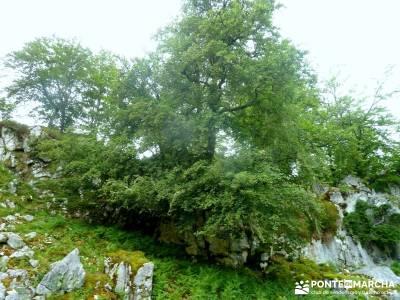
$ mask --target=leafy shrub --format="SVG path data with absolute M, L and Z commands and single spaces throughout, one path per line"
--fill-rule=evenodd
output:
M 38 141 L 36 147 L 38 155 L 51 158 L 53 162 L 53 170 L 61 166 L 61 177 L 59 181 L 63 190 L 68 191 L 70 195 L 84 194 L 86 200 L 93 199 L 97 193 L 96 192 L 103 183 L 110 179 L 122 179 L 127 176 L 133 176 L 138 171 L 137 164 L 136 153 L 132 147 L 129 147 L 119 139 L 111 140 L 106 143 L 97 140 L 96 137 L 88 135 L 66 134 L 55 139 L 51 138 Z
M 0 189 L 3 191 L 8 191 L 9 187 L 9 184 L 14 177 L 12 175 L 8 169 L 1 163 L 0 164 Z
M 11 120 L 4 120 L 0 121 L 0 129 L 4 128 L 8 128 L 14 132 L 19 136 L 25 136 L 29 134 L 29 127 L 27 126 Z
M 363 201 L 357 201 L 355 211 L 344 217 L 344 224 L 350 234 L 357 238 L 364 244 L 373 244 L 382 249 L 390 251 L 394 248 L 395 244 L 400 241 L 400 214 L 390 214 L 390 208 L 388 205 L 384 205 L 377 207 L 369 204 Z
M 323 212 L 321 213 L 320 220 L 322 232 L 334 234 L 337 231 L 338 211 L 336 207 L 332 202 L 326 201 L 322 201 L 322 210 Z
M 391 266 L 392 271 L 398 276 L 400 276 L 400 261 L 394 261 Z
M 264 245 L 276 246 L 291 250 L 308 241 L 315 232 L 330 231 L 336 230 L 337 211 L 329 202 L 319 200 L 297 184 L 291 183 L 290 178 L 284 175 L 268 161 L 264 152 L 244 151 L 233 156 L 225 158 L 219 157 L 212 161 L 200 160 L 190 165 L 171 168 L 158 168 L 154 159 L 138 159 L 133 146 L 125 140 L 117 139 L 111 140 L 106 143 L 99 141 L 94 137 L 82 135 L 67 135 L 60 139 L 43 141 L 37 145 L 41 153 L 62 164 L 62 176 L 54 186 L 71 199 L 69 203 L 70 207 L 88 210 L 100 221 L 97 216 L 104 218 L 104 206 L 113 211 L 106 217 L 108 221 L 129 222 L 136 219 L 166 221 L 172 222 L 182 236 L 188 231 L 198 236 L 224 238 L 236 237 L 244 233 L 256 238 Z
M 307 280 L 319 280 L 322 278 L 327 278 L 328 273 L 334 273 L 334 270 L 328 265 L 318 265 L 313 261 L 305 259 L 300 260 L 296 261 L 289 261 L 280 256 L 276 256 L 271 258 L 271 265 L 268 269 L 268 276 L 272 279 L 276 280 L 280 282 Z

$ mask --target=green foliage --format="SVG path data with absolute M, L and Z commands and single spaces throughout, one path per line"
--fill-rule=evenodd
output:
M 385 167 L 383 172 L 374 175 L 371 181 L 372 183 L 372 187 L 377 190 L 386 192 L 390 191 L 390 187 L 400 185 L 400 148 L 396 144 L 387 155 Z
M 3 128 L 8 128 L 18 136 L 20 137 L 22 136 L 26 136 L 29 134 L 29 130 L 28 126 L 27 126 L 11 120 L 4 120 L 0 121 L 0 130 Z
M 384 205 L 377 207 L 369 204 L 363 201 L 358 201 L 356 205 L 356 210 L 353 212 L 345 216 L 344 223 L 350 234 L 357 238 L 364 244 L 373 244 L 390 253 L 395 249 L 395 245 L 400 241 L 400 215 L 395 213 L 391 213 L 388 205 Z
M 394 261 L 391 266 L 392 271 L 398 276 L 400 276 L 400 262 L 398 261 Z
M 14 177 L 8 169 L 1 163 L 0 164 L 0 188 L 3 193 L 8 192 L 10 183 L 14 178 Z
M 126 137 L 126 146 L 136 145 L 140 152 L 153 152 L 152 169 L 186 168 L 201 160 L 211 161 L 219 154 L 228 155 L 233 150 L 226 146 L 226 140 L 231 141 L 236 152 L 245 149 L 260 150 L 267 152 L 271 164 L 298 184 L 309 185 L 318 181 L 336 183 L 349 174 L 355 174 L 385 189 L 399 173 L 400 168 L 396 144 L 390 134 L 397 122 L 381 108 L 381 102 L 391 97 L 394 93 L 383 93 L 383 85 L 379 85 L 369 107 L 365 108 L 363 101 L 351 95 L 338 95 L 339 83 L 334 80 L 328 82 L 326 92 L 315 89 L 315 77 L 306 62 L 304 53 L 279 36 L 278 29 L 272 25 L 273 14 L 277 6 L 274 1 L 252 1 L 238 0 L 196 1 L 186 0 L 182 16 L 160 33 L 158 50 L 145 58 L 129 61 L 103 51 L 96 55 L 76 42 L 55 38 L 42 38 L 26 44 L 24 48 L 9 55 L 7 65 L 20 74 L 8 88 L 10 98 L 19 101 L 35 100 L 39 102 L 38 113 L 49 124 L 62 130 L 79 128 L 105 138 Z
M 329 278 L 329 273 L 334 273 L 334 270 L 330 266 L 326 265 L 318 265 L 314 262 L 306 259 L 297 261 L 289 261 L 280 256 L 276 256 L 272 258 L 271 263 L 272 264 L 268 269 L 268 276 L 274 280 L 276 280 L 279 282 L 285 282 L 288 280 L 294 282 L 302 280 L 319 280 L 322 278 Z
M 11 116 L 11 114 L 15 108 L 15 104 L 2 97 L 0 97 L 0 120 L 5 120 L 10 118 Z
M 92 219 L 127 224 L 135 222 L 158 225 L 164 221 L 172 225 L 183 238 L 188 231 L 200 239 L 206 237 L 228 240 L 244 234 L 262 243 L 262 247 L 274 247 L 292 250 L 314 237 L 336 232 L 337 210 L 332 203 L 317 198 L 307 190 L 314 182 L 336 183 L 349 174 L 360 175 L 364 181 L 386 188 L 399 180 L 400 162 L 397 145 L 390 133 L 397 122 L 380 107 L 380 102 L 390 97 L 379 87 L 370 107 L 366 108 L 362 101 L 350 95 L 337 95 L 338 84 L 334 81 L 328 82 L 329 98 L 315 87 L 316 80 L 306 61 L 304 53 L 282 38 L 272 22 L 276 6 L 273 0 L 185 0 L 182 16 L 159 34 L 159 48 L 147 57 L 129 61 L 105 52 L 96 55 L 76 42 L 55 38 L 38 39 L 25 45 L 23 49 L 9 55 L 7 64 L 19 74 L 8 89 L 9 97 L 18 102 L 36 100 L 39 104 L 37 112 L 51 128 L 46 131 L 47 138 L 35 142 L 34 156 L 52 158 L 51 169 L 61 174 L 61 178 L 41 181 L 38 185 L 53 191 L 59 199 L 67 197 L 70 208 L 91 213 Z M 349 231 L 364 243 L 373 242 L 384 248 L 398 240 L 398 225 L 395 217 L 376 223 L 378 217 L 388 212 L 373 211 L 372 220 L 367 213 L 370 209 L 359 205 L 357 211 L 345 218 Z
M 312 116 L 312 120 L 308 129 L 309 139 L 313 148 L 321 151 L 325 158 L 325 163 L 330 169 L 331 181 L 336 184 L 347 175 L 353 174 L 365 179 L 371 183 L 382 180 L 382 170 L 388 169 L 395 157 L 393 155 L 398 147 L 398 143 L 392 138 L 393 130 L 397 130 L 398 121 L 386 111 L 381 102 L 392 97 L 394 93 L 384 93 L 383 84 L 379 84 L 373 97 L 367 101 L 357 98 L 350 94 L 340 95 L 340 84 L 335 78 L 327 83 L 327 92 L 321 95 L 322 99 L 321 104 Z
M 62 177 L 56 182 L 47 183 L 59 191 L 63 191 L 70 196 L 75 196 L 81 193 L 83 198 L 88 201 L 96 199 L 96 194 L 98 190 L 104 183 L 110 179 L 122 179 L 134 175 L 138 168 L 138 161 L 136 157 L 136 153 L 132 147 L 127 146 L 127 141 L 122 138 L 116 138 L 105 143 L 96 139 L 93 135 L 66 134 L 55 139 L 43 139 L 37 142 L 36 149 L 39 156 L 51 158 L 54 163 L 53 168 L 61 167 Z
M 44 187 L 53 191 L 60 197 L 69 197 L 69 208 L 80 210 L 84 208 L 96 215 L 99 207 L 113 207 L 119 211 L 115 217 L 121 221 L 122 212 L 142 218 L 155 218 L 159 220 L 172 220 L 180 233 L 188 231 L 200 236 L 224 238 L 237 236 L 242 232 L 246 232 L 266 245 L 275 245 L 281 236 L 286 236 L 286 245 L 278 245 L 293 249 L 306 241 L 316 232 L 334 231 L 336 227 L 337 210 L 325 201 L 320 201 L 296 184 L 290 183 L 289 179 L 270 163 L 265 152 L 244 151 L 233 156 L 225 158 L 221 157 L 211 162 L 205 160 L 199 161 L 187 167 L 177 167 L 170 169 L 160 170 L 152 159 L 138 159 L 132 147 L 126 147 L 126 141 L 120 138 L 115 138 L 104 143 L 89 135 L 69 134 L 59 138 L 39 141 L 36 147 L 41 157 L 49 157 L 57 165 L 62 161 L 62 178 L 41 183 Z
M 326 233 L 335 234 L 337 229 L 338 221 L 338 212 L 336 207 L 332 202 L 326 201 L 322 201 L 322 211 L 320 216 L 321 228 L 324 233 Z
M 115 63 L 116 58 L 106 53 L 95 55 L 88 49 L 83 47 L 77 42 L 54 37 L 52 38 L 40 38 L 26 44 L 22 50 L 13 52 L 7 56 L 6 66 L 16 71 L 18 75 L 11 85 L 7 87 L 8 96 L 18 103 L 33 102 L 37 104 L 35 111 L 38 117 L 44 121 L 51 127 L 56 127 L 62 132 L 71 127 L 76 126 L 82 122 L 88 126 L 99 126 L 99 119 L 105 108 L 103 101 L 108 95 L 108 91 L 113 84 L 118 73 Z
M 208 217 L 203 230 L 210 235 L 214 235 L 222 237 L 235 233 L 239 228 L 251 232 L 263 242 L 272 243 L 274 238 L 284 233 L 288 238 L 304 237 L 304 232 L 298 231 L 309 229 L 299 226 L 298 220 L 309 218 L 315 208 L 309 195 L 297 187 L 284 182 L 282 175 L 276 170 L 267 165 L 258 165 L 257 170 L 235 168 L 236 162 L 232 161 L 230 165 L 219 162 L 209 165 L 199 162 L 183 172 L 174 182 L 182 182 L 182 187 L 178 187 L 175 191 L 180 191 L 170 205 L 170 213 L 184 212 L 195 215 L 197 210 L 207 212 Z
M 22 50 L 14 52 L 9 55 L 6 66 L 17 71 L 19 76 L 7 90 L 10 97 L 14 98 L 17 102 L 24 102 L 32 100 L 39 102 L 37 110 L 41 119 L 47 122 L 51 126 L 57 126 L 62 131 L 74 124 L 81 114 L 81 90 L 85 89 L 87 74 L 87 63 L 91 54 L 89 50 L 83 48 L 75 42 L 59 39 L 55 39 L 41 38 L 27 44 Z

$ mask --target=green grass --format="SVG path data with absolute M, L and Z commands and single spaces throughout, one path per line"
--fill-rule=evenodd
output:
M 394 261 L 391 266 L 392 271 L 397 275 L 400 276 L 400 261 Z
M 35 250 L 35 258 L 41 263 L 37 269 L 31 268 L 27 260 L 14 261 L 10 260 L 9 267 L 23 268 L 28 270 L 32 282 L 35 286 L 50 268 L 50 264 L 62 258 L 75 248 L 79 248 L 81 259 L 87 274 L 85 286 L 79 290 L 60 296 L 56 296 L 49 299 L 68 299 L 72 300 L 93 299 L 94 294 L 100 295 L 102 299 L 118 299 L 117 295 L 105 292 L 104 289 L 96 289 L 96 282 L 101 281 L 103 286 L 109 279 L 103 274 L 104 258 L 110 256 L 117 260 L 123 259 L 128 261 L 136 267 L 148 260 L 155 262 L 155 270 L 153 290 L 153 298 L 158 300 L 171 299 L 217 299 L 226 300 L 236 299 L 240 300 L 265 299 L 299 299 L 294 294 L 294 279 L 290 275 L 284 280 L 275 280 L 270 276 L 246 268 L 235 270 L 205 262 L 195 262 L 185 254 L 184 250 L 178 247 L 161 243 L 149 236 L 133 230 L 128 231 L 115 227 L 88 224 L 82 220 L 69 218 L 59 213 L 51 213 L 46 207 L 46 199 L 40 199 L 33 195 L 33 200 L 29 202 L 24 188 L 18 196 L 4 192 L 0 194 L 0 202 L 8 198 L 17 204 L 17 209 L 0 208 L 0 217 L 16 213 L 34 215 L 35 219 L 31 222 L 25 222 L 17 225 L 14 231 L 22 235 L 34 231 L 38 233 L 37 238 L 27 244 Z M 3 183 L 10 179 L 7 173 L 3 171 Z M 321 299 L 317 297 L 308 296 L 303 299 Z M 327 296 L 326 299 L 347 299 Z M 309 268 L 315 269 L 316 265 Z
M 95 290 L 95 284 L 98 280 L 104 283 L 109 279 L 102 274 L 104 258 L 113 254 L 120 257 L 133 253 L 133 257 L 125 257 L 129 259 L 135 259 L 136 254 L 141 261 L 145 257 L 137 251 L 142 251 L 147 259 L 153 261 L 156 265 L 154 280 L 153 299 L 230 299 L 298 299 L 294 294 L 294 284 L 289 278 L 287 282 L 277 281 L 265 278 L 263 274 L 248 269 L 236 270 L 202 262 L 194 262 L 184 254 L 183 250 L 175 247 L 160 243 L 150 237 L 134 231 L 127 231 L 114 227 L 101 226 L 88 224 L 81 220 L 71 219 L 59 214 L 51 215 L 44 207 L 44 203 L 36 201 L 31 202 L 21 201 L 19 197 L 10 197 L 19 205 L 13 213 L 18 212 L 22 214 L 29 213 L 35 216 L 34 221 L 17 225 L 15 232 L 22 234 L 34 231 L 38 232 L 38 237 L 28 244 L 35 250 L 35 258 L 41 262 L 38 269 L 29 271 L 34 283 L 37 284 L 50 267 L 51 263 L 61 259 L 74 248 L 79 248 L 82 262 L 87 273 L 85 286 L 81 289 L 53 299 L 91 299 L 92 294 L 101 294 L 100 290 Z M 22 260 L 12 264 L 16 267 L 29 268 L 27 261 Z M 5 216 L 11 213 L 9 209 L 0 208 L 0 216 Z M 103 299 L 119 299 L 113 294 L 102 294 Z M 45 239 L 49 240 L 52 244 L 44 244 Z M 310 296 L 306 299 L 319 299 Z M 45 245 L 41 250 L 40 245 Z
M 35 230 L 40 236 L 33 244 L 43 244 L 43 238 L 46 233 L 54 238 L 53 243 L 48 245 L 42 250 L 36 250 L 36 256 L 40 262 L 37 278 L 41 278 L 48 270 L 49 264 L 64 257 L 67 253 L 76 247 L 80 249 L 82 262 L 88 274 L 102 273 L 104 257 L 114 253 L 120 256 L 121 251 L 143 251 L 148 259 L 154 262 L 156 266 L 153 295 L 155 299 L 278 299 L 279 295 L 292 294 L 291 286 L 286 287 L 267 282 L 260 275 L 248 270 L 244 270 L 239 272 L 221 267 L 192 262 L 178 249 L 164 245 L 138 232 L 128 232 L 114 227 L 94 226 L 75 219 L 68 219 L 60 215 L 49 215 L 44 209 L 35 213 L 36 218 L 33 222 L 17 225 L 16 232 L 27 233 Z M 70 295 L 71 299 L 84 299 L 93 293 L 93 288 L 87 287 Z M 30 211 L 26 208 L 20 211 Z M 1 216 L 4 211 L 0 211 Z

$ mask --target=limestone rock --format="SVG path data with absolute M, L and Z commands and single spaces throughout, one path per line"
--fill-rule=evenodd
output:
M 33 221 L 34 217 L 31 215 L 24 215 L 22 218 L 26 221 L 30 222 Z
M 134 295 L 134 300 L 150 300 L 151 298 L 152 289 L 152 285 L 154 269 L 154 265 L 152 262 L 148 262 L 143 265 L 137 272 L 134 279 L 135 290 Z
M 5 151 L 11 151 L 20 150 L 22 147 L 22 145 L 19 140 L 15 133 L 10 129 L 6 127 L 2 127 L 1 131 L 1 135 L 3 142 Z
M 7 243 L 10 247 L 14 249 L 19 249 L 26 245 L 25 244 L 19 235 L 18 235 L 14 233 L 8 233 L 8 238 Z
M 12 223 L 16 221 L 16 217 L 12 215 L 9 215 L 5 217 L 4 216 L 4 220 L 7 222 Z
M 17 282 L 15 279 L 11 282 L 10 286 L 11 290 L 17 292 L 12 294 L 14 298 L 11 299 L 25 300 L 31 300 L 34 294 L 34 289 L 30 286 L 29 281 L 23 283 L 21 282 Z
M 0 282 L 0 299 L 4 299 L 6 294 L 6 288 L 2 282 Z
M 10 290 L 12 291 L 7 291 L 7 297 L 6 295 L 5 300 L 20 300 L 18 293 L 14 290 Z
M 7 278 L 9 278 L 9 277 L 8 273 L 4 272 L 0 272 L 0 281 L 2 281 Z
M 8 199 L 6 199 L 5 202 L 6 207 L 13 209 L 17 207 L 16 206 L 14 202 Z
M 39 261 L 38 260 L 30 259 L 29 262 L 32 267 L 35 268 L 39 266 Z
M 27 271 L 23 269 L 9 269 L 8 268 L 7 273 L 10 278 L 18 278 L 22 280 L 26 279 L 28 275 Z
M 30 248 L 28 246 L 24 246 L 24 247 L 16 251 L 12 254 L 11 254 L 10 258 L 21 259 L 26 257 L 28 258 L 32 258 L 34 254 L 34 251 Z
M 9 257 L 7 256 L 2 256 L 0 259 L 0 272 L 3 272 L 7 270 L 8 260 L 9 262 Z
M 35 292 L 40 295 L 71 291 L 79 288 L 83 286 L 85 277 L 85 271 L 80 261 L 79 253 L 79 249 L 74 249 L 64 258 L 60 261 L 56 262 L 52 264 L 51 269 L 44 277 L 37 287 Z
M 400 277 L 395 274 L 389 267 L 385 266 L 380 266 L 374 265 L 376 266 L 367 266 L 360 269 L 356 271 L 358 273 L 369 276 L 378 281 L 389 281 L 394 283 L 395 284 L 400 284 Z
M 131 279 L 130 281 L 131 275 L 131 266 L 125 262 L 121 262 L 118 266 L 117 273 L 117 279 L 115 288 L 115 292 L 119 293 L 124 295 L 124 299 L 130 299 L 131 297 Z
M 207 237 L 207 240 L 209 244 L 209 250 L 212 254 L 217 255 L 221 255 L 228 256 L 230 252 L 230 244 L 228 239 L 222 239 L 214 237 Z
M 312 185 L 312 190 L 316 195 L 320 196 L 324 194 L 329 191 L 329 186 L 324 184 L 318 183 L 316 183 Z
M 31 232 L 26 234 L 25 233 L 25 238 L 28 240 L 32 240 L 36 238 L 37 237 L 37 233 L 35 232 Z

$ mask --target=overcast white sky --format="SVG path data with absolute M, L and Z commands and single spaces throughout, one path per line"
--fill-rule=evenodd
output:
M 392 64 L 396 67 L 389 83 L 389 88 L 400 88 L 400 42 L 398 30 L 400 29 L 400 1 L 396 0 L 280 0 L 284 7 L 275 15 L 275 24 L 281 28 L 282 35 L 290 39 L 302 49 L 309 51 L 309 60 L 322 79 L 339 70 L 344 78 L 349 78 L 348 86 L 357 86 L 359 90 L 365 89 L 373 89 L 376 80 L 383 77 L 384 70 Z M 20 49 L 24 43 L 36 37 L 54 35 L 66 38 L 77 38 L 84 45 L 96 50 L 105 49 L 129 57 L 141 56 L 155 47 L 152 37 L 158 30 L 178 15 L 181 4 L 181 0 L 4 0 L 0 0 L 0 57 L 13 50 Z M 388 101 L 387 105 L 394 114 L 400 116 L 400 101 L 395 98 Z M 0 77 L 0 86 L 4 85 L 5 79 Z

